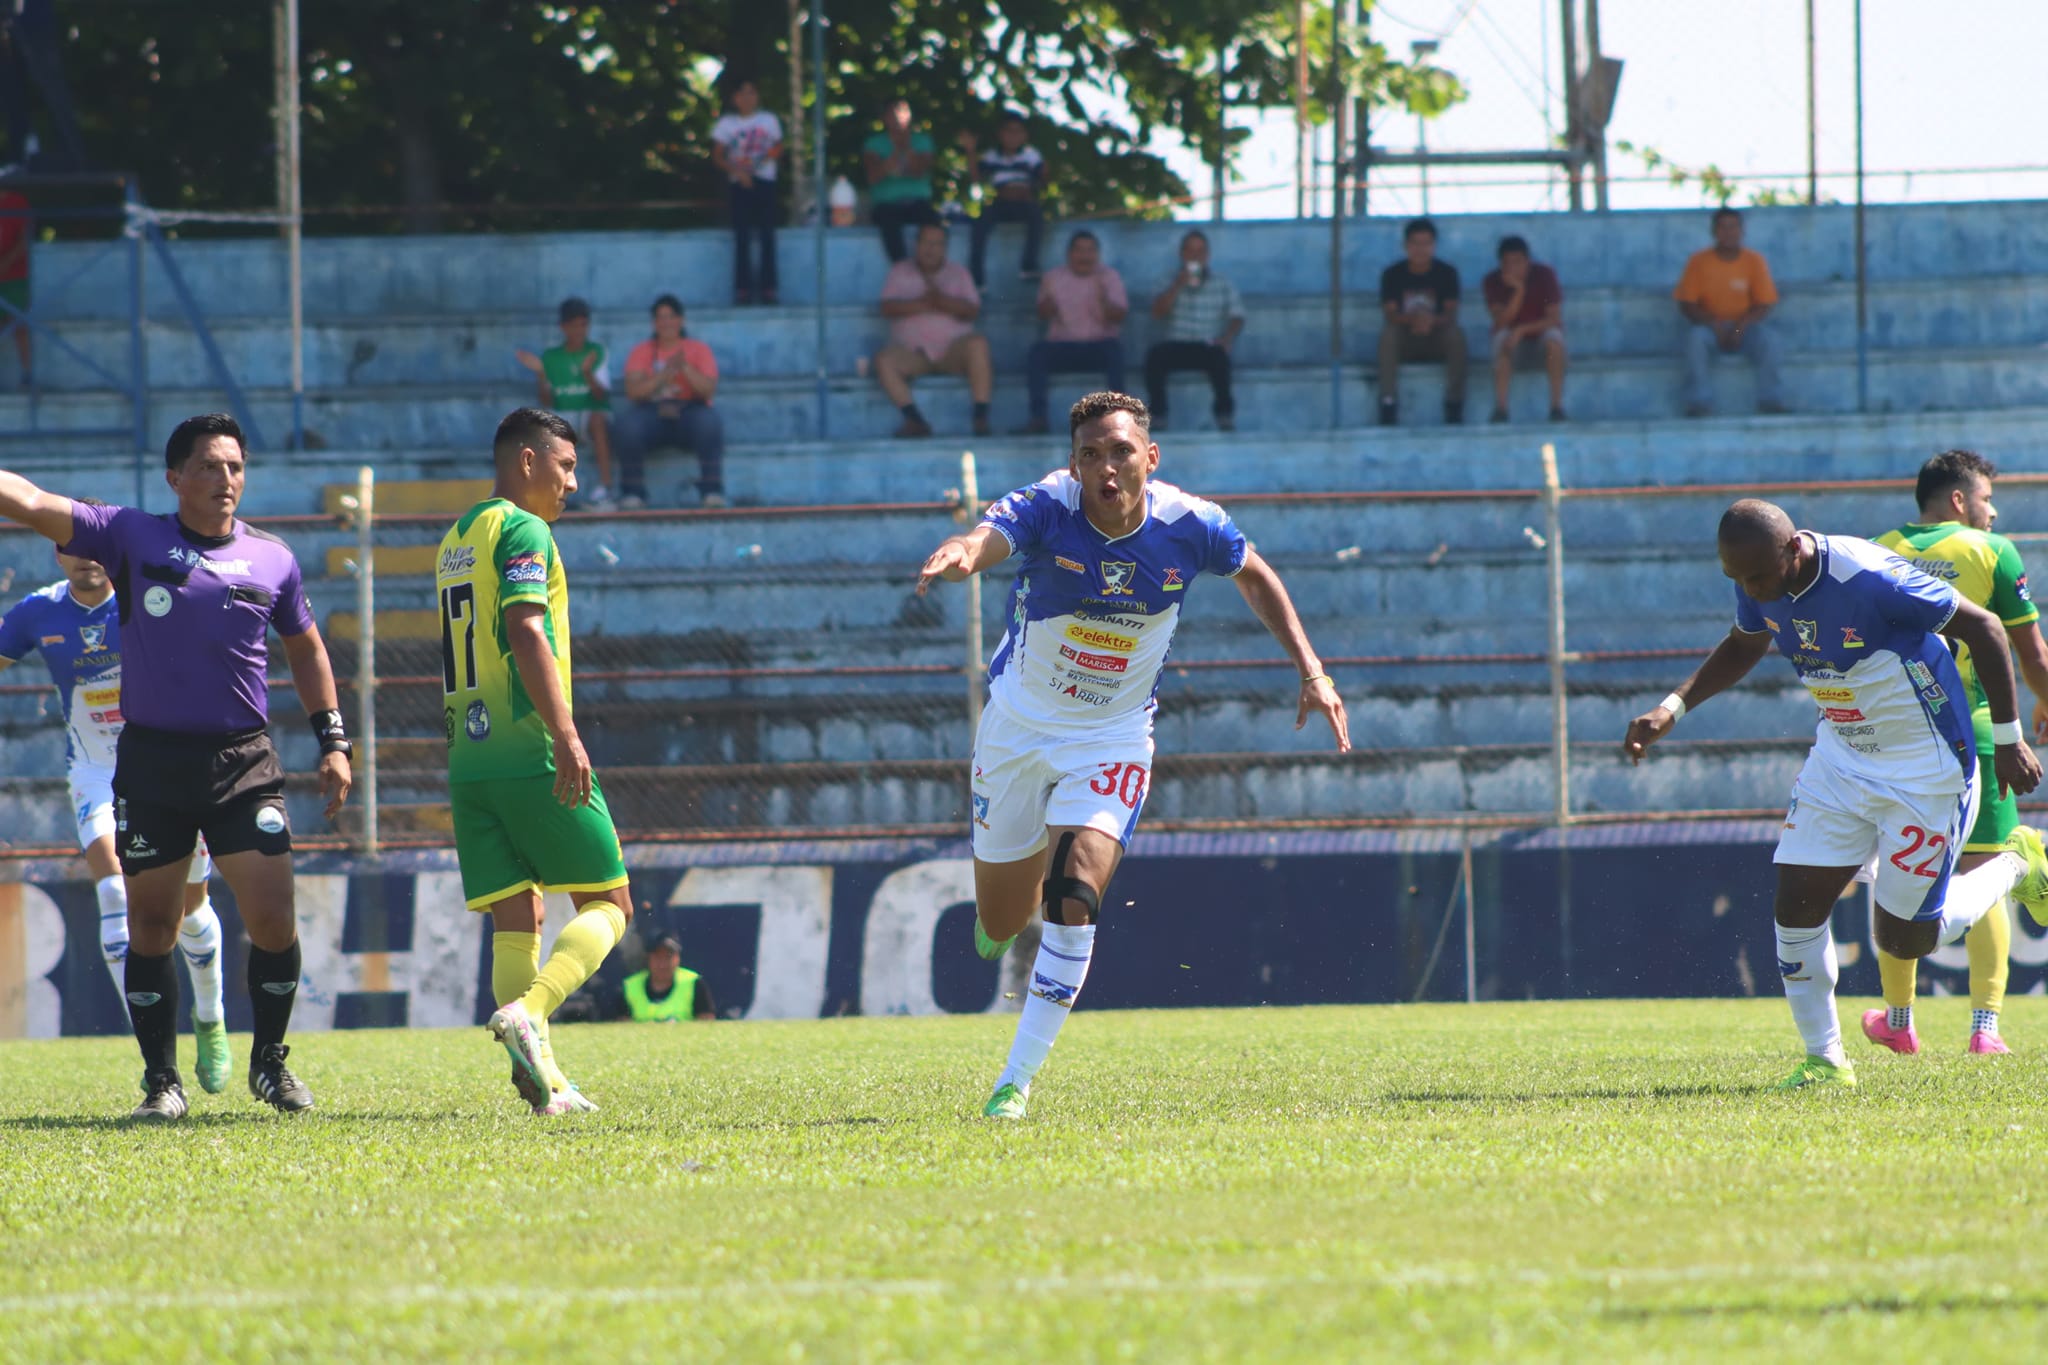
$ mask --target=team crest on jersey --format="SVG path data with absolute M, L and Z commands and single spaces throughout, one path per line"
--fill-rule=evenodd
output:
M 106 648 L 105 641 L 106 628 L 104 624 L 81 625 L 80 636 L 86 653 L 100 652 Z
M 1841 627 L 1843 637 L 1842 644 L 1843 649 L 1858 649 L 1865 648 L 1867 643 L 1860 636 L 1857 630 L 1851 627 Z
M 1818 622 L 1795 619 L 1793 623 L 1801 648 L 1809 650 L 1818 649 Z
M 1163 572 L 1162 591 L 1179 591 L 1185 587 L 1180 570 L 1175 567 L 1167 567 Z
M 489 737 L 491 726 L 490 714 L 485 703 L 480 700 L 469 704 L 466 716 L 466 732 L 472 740 L 481 741 Z
M 980 828 L 987 829 L 991 828 L 987 819 L 990 808 L 990 797 L 976 793 L 972 794 L 973 812 L 973 823 Z
M 1104 586 L 1104 595 L 1130 594 L 1136 574 L 1136 562 L 1123 562 L 1101 561 L 1100 565 Z

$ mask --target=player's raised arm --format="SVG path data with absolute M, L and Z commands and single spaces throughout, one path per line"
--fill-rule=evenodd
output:
M 1690 677 L 1656 707 L 1633 720 L 1628 727 L 1622 748 L 1632 763 L 1639 763 L 1650 746 L 1670 732 L 1684 713 L 1741 681 L 1770 650 L 1772 638 L 1768 632 L 1747 632 L 1734 626 Z
M 950 537 L 933 551 L 921 567 L 916 589 L 917 595 L 925 595 L 932 580 L 936 578 L 955 583 L 999 564 L 1010 554 L 1010 540 L 985 522 L 964 533 Z
M 26 526 L 62 547 L 70 543 L 74 536 L 71 500 L 67 497 L 47 492 L 19 475 L 0 469 L 0 516 Z
M 322 794 L 326 801 L 325 816 L 331 821 L 343 806 L 352 787 L 351 745 L 346 736 L 330 659 L 316 625 L 309 623 L 305 632 L 281 636 L 296 692 L 308 716 L 321 749 L 318 772 Z
M 1339 752 L 1349 752 L 1348 719 L 1341 697 L 1312 647 L 1280 577 L 1257 552 L 1247 549 L 1243 565 L 1233 580 L 1249 606 L 1297 666 L 1300 682 L 1296 729 L 1302 729 L 1311 710 L 1323 715 L 1331 727 Z
M 2004 624 L 1990 611 L 1967 600 L 1959 600 L 1955 612 L 1939 633 L 1966 646 L 1988 703 L 1995 745 L 1994 765 L 2002 798 L 2008 790 L 2024 794 L 2032 792 L 2041 782 L 2041 766 L 2025 740 L 2018 719 L 2017 683 Z

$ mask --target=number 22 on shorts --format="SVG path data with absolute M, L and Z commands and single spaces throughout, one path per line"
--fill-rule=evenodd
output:
M 1127 808 L 1135 809 L 1145 793 L 1148 781 L 1148 772 L 1144 765 L 1133 763 L 1103 764 L 1100 774 L 1089 782 L 1089 789 L 1099 795 L 1115 795 Z
M 1948 844 L 1944 835 L 1931 833 L 1918 825 L 1908 825 L 1901 830 L 1901 837 L 1912 840 L 1910 844 L 1890 857 L 1889 862 L 1901 871 L 1935 880 L 1940 876 L 1937 867 Z M 1924 848 L 1928 851 L 1925 857 L 1918 865 L 1910 865 L 1907 860 Z

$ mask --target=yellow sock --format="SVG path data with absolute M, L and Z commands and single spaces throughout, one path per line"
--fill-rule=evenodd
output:
M 1973 1009 L 2001 1011 L 2010 969 L 2011 920 L 2006 900 L 2002 898 L 1966 935 L 1965 944 L 1968 956 Z
M 1909 1008 L 1913 1006 L 1917 987 L 1917 959 L 1894 957 L 1880 948 L 1877 952 L 1883 996 L 1887 1006 L 1894 1008 Z
M 530 1016 L 537 1020 L 546 1019 L 600 967 L 605 957 L 623 936 L 626 922 L 623 912 L 609 900 L 588 902 L 562 930 L 544 967 L 522 998 Z
M 538 1019 L 536 1023 L 542 1069 L 548 1078 L 550 1091 L 559 1092 L 569 1089 L 569 1083 L 555 1062 L 548 1025 L 546 1019 Z
M 523 997 L 531 987 L 540 969 L 541 938 L 538 933 L 495 932 L 492 941 L 492 986 L 496 1004 L 502 1006 Z

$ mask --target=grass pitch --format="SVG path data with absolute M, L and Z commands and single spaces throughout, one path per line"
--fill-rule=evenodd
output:
M 1799 1055 L 1781 1000 L 1076 1014 L 1018 1126 L 977 1117 L 1012 1030 L 1010 1018 L 860 1019 L 782 1024 L 562 1027 L 560 1055 L 604 1112 L 541 1123 L 515 1105 L 503 1056 L 480 1030 L 309 1034 L 292 1058 L 321 1108 L 287 1120 L 236 1094 L 196 1098 L 193 1118 L 172 1129 L 132 1129 L 114 1119 L 135 1101 L 133 1045 L 114 1038 L 0 1045 L 0 1322 L 10 1360 L 483 1359 L 757 1361 L 1111 1360 L 1238 1361 L 1800 1358 L 2026 1359 L 2048 1338 L 2048 1001 L 2023 997 L 2007 1013 L 2011 1058 L 1964 1057 L 1965 1001 L 1928 1002 L 1920 1058 L 1896 1058 L 1853 1040 L 1863 1086 L 1781 1096 L 1767 1090 Z

